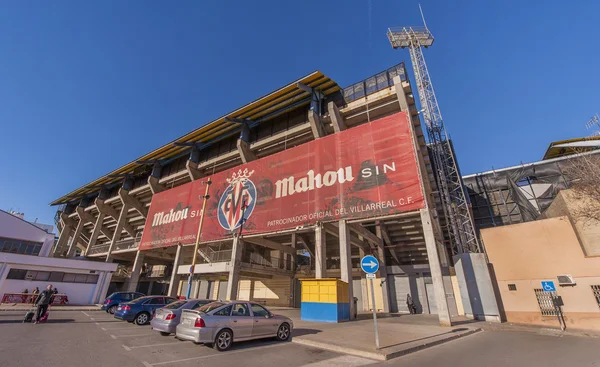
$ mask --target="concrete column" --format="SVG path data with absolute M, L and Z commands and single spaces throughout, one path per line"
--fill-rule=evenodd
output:
M 238 295 L 239 277 L 243 246 L 243 240 L 237 236 L 235 236 L 233 241 L 232 254 L 230 265 L 229 277 L 227 286 L 226 300 L 236 300 Z
M 113 237 L 110 244 L 106 259 L 106 262 L 112 262 L 112 252 L 114 248 L 115 243 L 119 241 L 121 238 L 122 231 L 127 219 L 128 208 L 129 209 L 128 205 L 124 203 L 118 218 Z
M 73 230 L 73 226 L 69 224 L 65 224 L 61 232 L 60 233 L 58 241 L 56 246 L 54 250 L 54 256 L 60 256 L 63 249 L 67 246 L 71 233 Z
M 104 213 L 100 212 L 99 213 L 94 225 L 94 228 L 90 237 L 90 241 L 87 247 L 84 255 L 88 256 L 87 255 L 91 247 L 92 247 L 96 244 L 97 240 L 102 228 L 105 215 Z
M 417 281 L 418 293 L 420 297 L 419 299 L 421 303 L 424 315 L 425 314 L 430 314 L 429 302 L 428 300 L 426 288 L 425 281 L 423 273 L 419 273 L 421 274 L 417 277 Z
M 289 256 L 291 257 L 291 259 L 290 263 L 291 269 L 290 269 L 295 275 L 296 269 L 296 259 L 297 235 L 298 234 L 294 233 L 292 235 L 291 242 L 291 246 L 294 250 L 294 254 Z
M 80 219 L 79 223 L 78 223 L 70 245 L 66 257 L 69 258 L 73 257 L 74 254 L 77 247 L 77 244 L 85 223 L 83 219 Z
M 99 294 L 101 290 L 103 287 L 105 280 L 106 272 L 100 272 L 98 275 L 98 280 L 94 289 L 94 291 L 89 302 L 90 304 L 94 304 L 98 303 Z
M 98 303 L 99 303 L 103 302 L 105 297 L 107 296 L 107 292 L 111 282 L 112 278 L 112 272 L 106 272 L 104 283 L 98 296 Z
M 355 310 L 352 280 L 352 268 L 351 253 L 350 232 L 346 220 L 339 220 L 339 240 L 340 258 L 341 280 L 348 283 L 348 300 L 350 307 L 350 320 L 354 319 Z
M 322 226 L 318 225 L 315 229 L 315 278 L 318 279 L 326 277 L 326 233 Z
M 319 115 L 312 109 L 308 111 L 308 118 L 314 138 L 317 139 L 324 136 L 324 131 L 321 119 Z
M 383 312 L 390 312 L 389 287 L 387 276 L 387 269 L 386 264 L 384 243 L 382 235 L 382 229 L 380 224 L 376 228 L 376 235 L 380 238 L 380 242 L 378 245 L 378 257 L 380 264 L 379 273 L 382 280 L 381 287 L 382 287 L 383 307 Z
M 183 245 L 179 244 L 178 243 L 177 247 L 175 259 L 173 265 L 173 270 L 171 275 L 170 282 L 167 295 L 173 297 L 177 297 L 178 286 L 182 275 L 177 274 L 177 271 L 182 262 L 182 257 Z
M 370 311 L 370 295 L 368 291 L 366 275 L 361 269 L 360 273 L 361 295 L 361 305 L 359 306 L 359 310 Z M 366 254 L 363 248 L 359 248 L 359 256 L 361 260 Z
M 443 280 L 440 260 L 434 234 L 431 215 L 429 209 L 421 209 L 420 211 L 426 247 L 428 256 L 434 291 L 440 325 L 445 326 L 451 326 L 451 320 Z
M 142 269 L 144 261 L 144 254 L 142 251 L 138 250 L 135 258 L 133 268 L 131 274 L 127 287 L 127 291 L 131 292 L 135 292 L 137 288 L 141 274 Z

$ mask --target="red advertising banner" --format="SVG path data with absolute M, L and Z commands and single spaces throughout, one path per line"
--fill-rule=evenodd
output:
M 423 193 L 406 113 L 398 113 L 387 117 L 343 131 L 213 175 L 201 238 L 202 242 L 227 238 L 237 231 L 246 234 L 266 233 L 347 218 L 373 217 L 417 210 L 425 206 Z M 153 195 L 140 246 L 141 250 L 195 242 L 205 190 L 205 178 Z

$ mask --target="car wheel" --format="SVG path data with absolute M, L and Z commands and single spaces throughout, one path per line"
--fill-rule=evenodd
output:
M 172 333 L 164 332 L 160 332 L 160 335 L 164 336 L 168 336 Z
M 219 351 L 224 351 L 230 348 L 233 341 L 233 336 L 232 331 L 228 329 L 224 329 L 218 333 L 215 339 L 215 341 L 213 345 L 213 348 Z
M 291 334 L 289 325 L 286 323 L 284 323 L 279 326 L 277 333 L 277 340 L 281 341 L 285 341 L 289 339 Z
M 134 321 L 136 325 L 144 325 L 148 323 L 150 318 L 150 316 L 148 313 L 144 312 L 143 312 L 139 314 L 138 314 L 135 319 Z
M 112 306 L 106 311 L 110 314 L 114 314 L 116 312 L 117 306 L 115 305 Z

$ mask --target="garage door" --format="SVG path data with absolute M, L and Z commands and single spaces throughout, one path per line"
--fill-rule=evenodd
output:
M 360 278 L 356 278 L 358 279 L 353 279 L 352 286 L 353 284 L 353 297 L 357 298 L 358 299 L 357 304 L 357 311 L 365 311 L 364 309 L 363 302 L 361 280 Z
M 406 303 L 407 294 L 410 294 L 410 284 L 408 276 L 390 275 L 388 278 L 390 294 L 391 307 L 391 312 L 400 312 L 407 313 L 408 309 Z
M 209 282 L 211 281 L 206 280 L 202 280 L 200 283 L 200 284 L 197 297 L 200 299 L 204 299 L 208 298 Z
M 223 281 L 222 279 L 219 283 L 218 295 L 218 299 L 221 300 L 226 300 L 227 298 L 227 293 L 228 281 Z

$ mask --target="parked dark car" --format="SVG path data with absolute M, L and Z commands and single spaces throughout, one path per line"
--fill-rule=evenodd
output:
M 131 301 L 137 298 L 145 296 L 146 295 L 141 293 L 135 292 L 116 292 L 108 296 L 105 301 L 101 308 L 103 310 L 111 314 L 114 314 L 117 308 L 118 304 Z
M 144 325 L 149 323 L 155 310 L 178 300 L 174 298 L 162 296 L 145 296 L 129 302 L 119 304 L 113 317 L 130 322 L 135 322 L 136 325 Z

